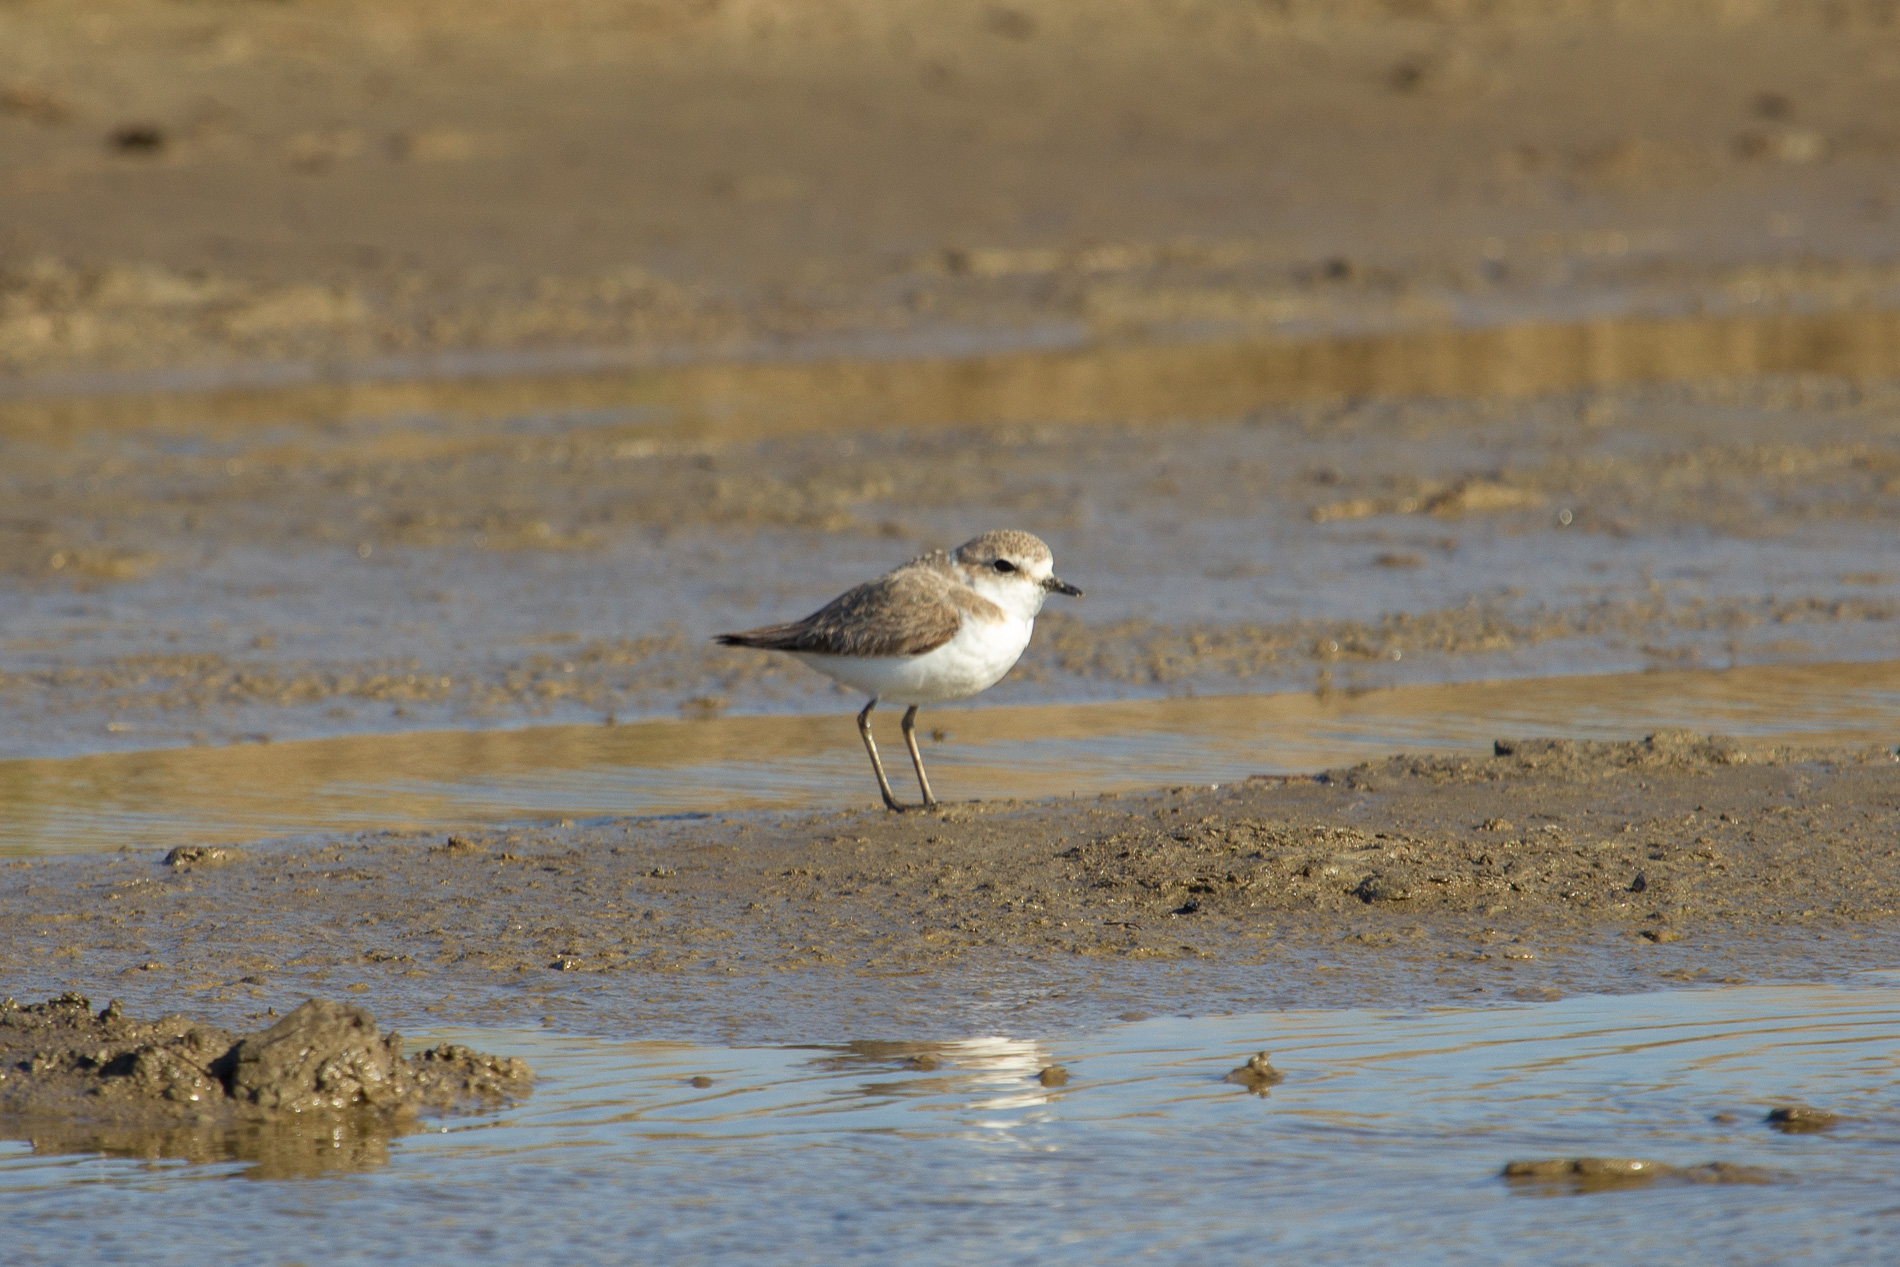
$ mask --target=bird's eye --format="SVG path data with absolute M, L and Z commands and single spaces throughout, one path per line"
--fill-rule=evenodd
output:
M 1005 559 L 996 559 L 992 565 L 994 570 L 1000 573 L 1011 573 L 1017 570 L 1014 564 Z

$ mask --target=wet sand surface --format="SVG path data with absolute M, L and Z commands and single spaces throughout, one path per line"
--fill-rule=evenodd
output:
M 0 901 L 0 964 L 22 994 L 74 989 L 146 1012 L 186 997 L 201 1017 L 231 1025 L 312 993 L 360 995 L 405 1029 L 433 1017 L 606 1035 L 822 1041 L 841 1032 L 950 1037 L 999 1020 L 1060 1034 L 1129 1012 L 1419 1005 L 1653 988 L 1682 981 L 1827 979 L 1892 963 L 1897 887 L 1893 750 L 1803 752 L 1664 732 L 1644 742 L 1503 741 L 1493 757 L 1394 758 L 1320 776 L 1081 801 L 964 803 L 933 812 L 748 815 L 425 836 L 373 835 L 284 845 L 10 863 Z

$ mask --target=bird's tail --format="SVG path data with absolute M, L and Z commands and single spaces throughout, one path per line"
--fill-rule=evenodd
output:
M 793 650 L 798 648 L 805 630 L 803 625 L 794 623 L 763 627 L 750 630 L 717 635 L 712 641 L 722 646 L 775 650 Z

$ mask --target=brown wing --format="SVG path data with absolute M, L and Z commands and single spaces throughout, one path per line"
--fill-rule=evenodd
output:
M 801 621 L 720 635 L 714 640 L 722 645 L 837 655 L 872 656 L 919 655 L 939 647 L 953 637 L 961 623 L 956 583 L 932 567 L 910 565 L 853 589 Z M 983 599 L 971 593 L 968 597 L 989 606 Z

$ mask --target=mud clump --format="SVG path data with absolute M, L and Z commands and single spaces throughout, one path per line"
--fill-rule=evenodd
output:
M 1375 872 L 1364 879 L 1354 890 L 1354 895 L 1367 904 L 1406 901 L 1412 897 L 1415 886 L 1405 875 L 1385 872 Z
M 373 1017 L 364 1009 L 313 999 L 266 1032 L 240 1040 L 222 1060 L 228 1095 L 238 1103 L 262 1110 L 297 1113 L 365 1107 L 402 1109 L 459 1097 L 442 1076 L 455 1060 L 428 1059 L 421 1068 L 404 1059 L 399 1034 L 379 1035 Z M 517 1072 L 492 1058 L 478 1058 L 465 1073 L 479 1085 L 484 1072 L 497 1085 Z
M 1836 1113 L 1804 1105 L 1795 1104 L 1774 1108 L 1766 1116 L 1766 1121 L 1772 1128 L 1785 1134 L 1804 1134 L 1824 1132 L 1834 1129 L 1842 1120 Z
M 1241 1086 L 1256 1094 L 1265 1095 L 1268 1089 L 1284 1080 L 1284 1075 L 1270 1064 L 1270 1052 L 1260 1051 L 1249 1057 L 1244 1064 L 1230 1071 L 1225 1077 L 1225 1081 Z
M 484 853 L 480 846 L 460 836 L 450 835 L 442 844 L 430 846 L 428 852 L 432 855 L 463 856 L 477 855 Z
M 129 1018 L 115 1002 L 95 1014 L 85 996 L 69 993 L 38 1005 L 0 1001 L 0 1137 L 27 1138 L 41 1151 L 101 1151 L 142 1156 L 261 1161 L 269 1173 L 299 1173 L 313 1168 L 297 1162 L 317 1141 L 331 1141 L 320 1170 L 380 1163 L 389 1137 L 405 1132 L 424 1112 L 481 1111 L 528 1095 L 534 1075 L 526 1063 L 445 1044 L 405 1058 L 400 1034 L 379 1032 L 372 1014 L 358 1007 L 313 998 L 261 1033 L 242 1036 L 173 1016 L 150 1022 Z
M 238 860 L 241 854 L 236 850 L 221 846 L 190 845 L 177 847 L 168 852 L 164 859 L 164 866 L 175 869 L 186 869 L 202 866 L 222 866 Z

